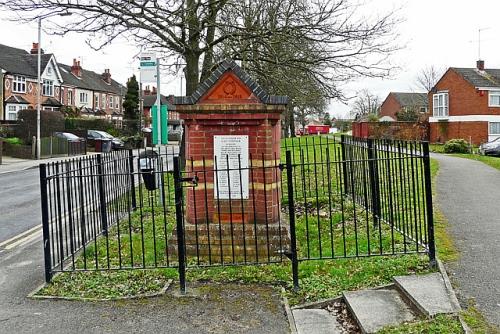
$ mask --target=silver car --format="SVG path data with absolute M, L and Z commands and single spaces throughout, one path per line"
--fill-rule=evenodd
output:
M 500 137 L 497 138 L 489 142 L 481 144 L 479 148 L 481 154 L 485 155 L 489 155 L 500 156 Z

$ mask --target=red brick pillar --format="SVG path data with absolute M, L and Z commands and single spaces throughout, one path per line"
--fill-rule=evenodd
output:
M 226 62 L 190 97 L 176 98 L 176 110 L 184 121 L 186 134 L 186 174 L 198 177 L 198 185 L 186 191 L 186 207 L 185 214 L 187 251 L 193 255 L 203 256 L 208 254 L 218 256 L 235 258 L 244 255 L 269 258 L 276 256 L 288 245 L 288 233 L 280 213 L 281 187 L 280 152 L 281 127 L 280 123 L 281 115 L 286 107 L 286 98 L 268 95 L 255 83 L 233 62 Z

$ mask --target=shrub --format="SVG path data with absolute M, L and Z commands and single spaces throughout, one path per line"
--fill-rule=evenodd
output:
M 25 144 L 32 144 L 32 137 L 36 136 L 37 128 L 37 112 L 34 110 L 22 110 L 18 112 L 18 124 L 15 129 L 15 136 L 21 139 Z M 60 131 L 64 131 L 64 116 L 59 111 L 54 111 L 42 110 L 40 114 L 41 120 L 40 125 L 41 137 L 50 137 L 55 132 Z
M 469 153 L 470 149 L 469 145 L 467 141 L 463 139 L 452 139 L 448 141 L 447 141 L 444 146 L 444 152 L 447 153 Z
M 5 137 L 4 142 L 8 143 L 12 145 L 22 145 L 23 143 L 21 139 L 16 137 L 12 137 L 10 138 L 6 138 Z

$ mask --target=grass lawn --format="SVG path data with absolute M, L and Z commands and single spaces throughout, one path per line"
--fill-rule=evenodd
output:
M 379 228 L 370 230 L 370 216 L 363 208 L 346 203 L 344 209 L 347 213 L 343 218 L 339 211 L 340 199 L 331 196 L 337 204 L 328 203 L 324 197 L 312 198 L 308 194 L 317 187 L 319 192 L 323 194 L 333 191 L 327 187 L 337 187 L 330 174 L 326 171 L 321 173 L 317 183 L 304 183 L 316 172 L 311 169 L 301 169 L 297 183 L 304 185 L 297 190 L 305 208 L 297 217 L 297 235 L 300 257 L 324 257 L 318 260 L 300 261 L 299 266 L 300 291 L 293 293 L 291 263 L 287 260 L 277 264 L 249 266 L 229 266 L 205 268 L 188 267 L 187 276 L 188 281 L 240 282 L 283 286 L 292 305 L 337 296 L 344 290 L 355 290 L 390 283 L 393 276 L 429 272 L 428 257 L 422 254 L 379 256 L 329 260 L 323 258 L 335 255 L 350 255 L 376 253 L 388 254 L 414 246 L 399 235 L 390 240 L 391 229 L 384 224 Z M 58 274 L 39 294 L 78 297 L 99 298 L 128 296 L 158 291 L 169 278 L 178 279 L 177 268 L 162 269 L 99 271 L 93 269 L 108 268 L 176 266 L 176 257 L 168 257 L 168 240 L 175 222 L 173 209 L 165 212 L 156 205 L 145 205 L 129 217 L 110 228 L 108 238 L 100 238 L 86 248 L 75 260 L 75 269 L 90 269 L 94 271 L 65 273 Z M 412 209 L 410 197 L 401 183 L 401 188 L 395 193 L 407 198 L 408 207 L 398 208 L 397 215 Z M 313 159 L 318 152 L 311 149 L 301 155 L 303 159 Z M 319 210 L 307 210 L 308 205 L 329 212 L 328 218 L 323 217 Z M 387 167 L 397 169 L 404 167 L 396 164 L 380 166 L 380 170 L 385 172 Z M 338 145 L 333 143 L 331 152 L 338 151 Z M 295 157 L 300 157 L 301 153 L 294 147 Z M 149 199 L 141 197 L 139 201 L 145 204 Z M 433 172 L 437 172 L 437 165 L 433 161 Z M 437 236 L 439 252 L 441 238 Z M 332 247 L 331 240 L 339 241 Z M 320 159 L 327 159 L 323 152 Z M 344 226 L 347 233 L 342 232 Z

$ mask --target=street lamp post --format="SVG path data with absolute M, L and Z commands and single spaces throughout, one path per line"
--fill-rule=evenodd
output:
M 41 92 L 42 88 L 41 77 L 41 35 L 42 19 L 52 16 L 69 16 L 73 14 L 70 12 L 62 12 L 64 13 L 59 13 L 52 15 L 42 17 L 42 16 L 38 18 L 38 37 L 37 60 L 37 120 L 36 143 L 36 158 L 39 159 L 41 158 L 41 151 L 40 147 L 41 141 Z
M 38 20 L 38 37 L 37 60 L 37 115 L 36 148 L 36 158 L 39 159 L 41 158 L 40 154 L 41 150 L 40 151 L 41 137 L 40 139 L 41 131 L 41 100 L 41 43 L 41 25 L 42 19 L 41 16 Z

